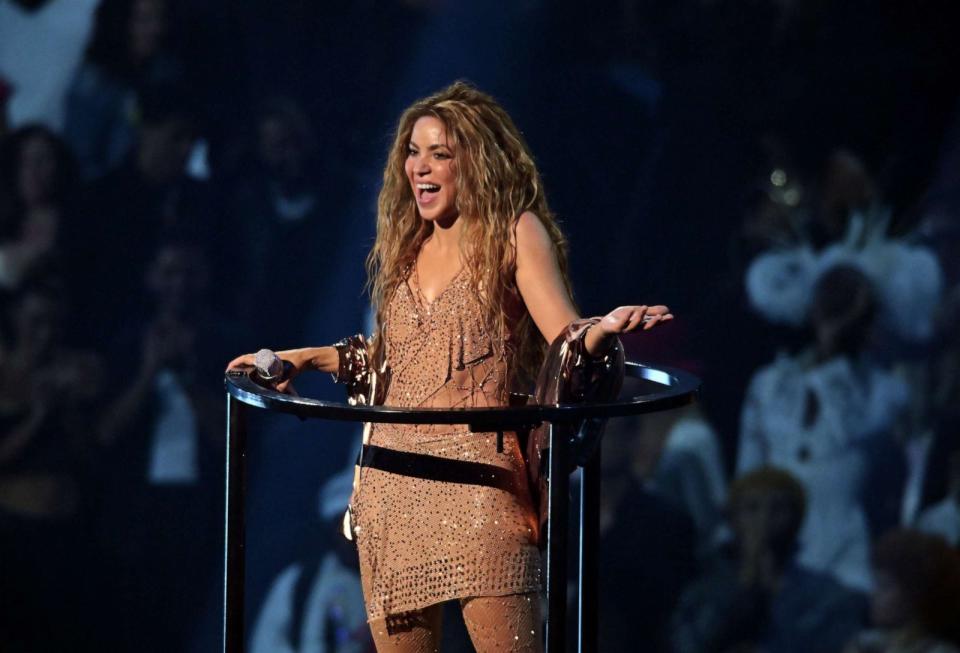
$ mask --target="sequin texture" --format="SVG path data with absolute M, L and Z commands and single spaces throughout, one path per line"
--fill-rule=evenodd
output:
M 542 652 L 541 639 L 541 626 L 537 594 L 497 597 L 475 597 L 461 600 L 463 619 L 475 651 L 485 653 L 496 651 L 500 653 L 538 653 Z M 396 653 L 438 653 L 441 639 L 442 614 L 440 605 L 436 605 L 393 620 L 391 625 L 384 620 L 373 621 L 370 625 L 377 651 Z
M 498 453 L 496 433 L 470 433 L 466 425 L 402 425 L 378 424 L 371 430 L 369 444 L 386 449 L 500 467 L 517 480 L 510 489 L 477 483 L 460 483 L 401 475 L 363 466 L 352 502 L 353 517 L 368 619 L 372 621 L 411 612 L 451 599 L 536 593 L 540 586 L 540 555 L 536 545 L 536 519 L 527 487 L 523 460 L 515 433 L 505 433 L 503 451 Z M 419 297 L 412 278 L 398 287 L 390 300 L 385 325 L 385 354 L 391 377 L 383 404 L 413 407 L 475 407 L 504 405 L 508 394 L 506 383 L 509 360 L 482 324 L 480 302 L 470 288 L 468 274 L 460 272 L 431 304 Z

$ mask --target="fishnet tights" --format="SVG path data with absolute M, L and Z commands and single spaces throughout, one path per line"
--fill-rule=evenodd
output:
M 499 597 L 474 597 L 460 600 L 464 620 L 476 653 L 500 652 L 523 653 L 541 653 L 542 647 L 538 597 L 534 593 Z M 371 628 L 377 651 L 381 653 L 438 653 L 441 633 L 442 604 L 437 604 L 405 616 L 401 619 L 392 618 L 389 627 L 382 618 L 371 622 Z

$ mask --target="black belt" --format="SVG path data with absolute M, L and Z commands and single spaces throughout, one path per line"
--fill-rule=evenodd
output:
M 518 491 L 516 474 L 506 469 L 489 464 L 452 459 L 385 448 L 373 445 L 363 445 L 359 461 L 361 466 L 399 475 L 435 481 L 487 486 L 513 493 Z

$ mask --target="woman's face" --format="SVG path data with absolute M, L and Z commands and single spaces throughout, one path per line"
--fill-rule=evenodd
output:
M 53 144 L 44 136 L 34 136 L 23 143 L 20 152 L 18 187 L 21 199 L 27 207 L 34 206 L 52 198 L 55 191 L 55 180 L 57 172 L 57 158 Z
M 456 206 L 457 186 L 454 151 L 449 142 L 443 121 L 431 116 L 424 116 L 416 121 L 411 134 L 405 166 L 405 171 L 417 204 L 421 217 L 426 220 L 434 221 L 454 218 L 459 214 Z

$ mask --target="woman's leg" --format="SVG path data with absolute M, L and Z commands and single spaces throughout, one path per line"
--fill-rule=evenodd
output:
M 416 612 L 397 617 L 392 617 L 386 621 L 382 619 L 371 621 L 370 626 L 377 653 L 438 653 L 441 639 L 442 611 L 442 604 L 437 604 Z
M 516 653 L 540 653 L 542 649 L 539 597 L 534 593 L 494 597 L 472 597 L 461 601 L 464 621 L 477 653 L 499 652 L 508 651 Z

